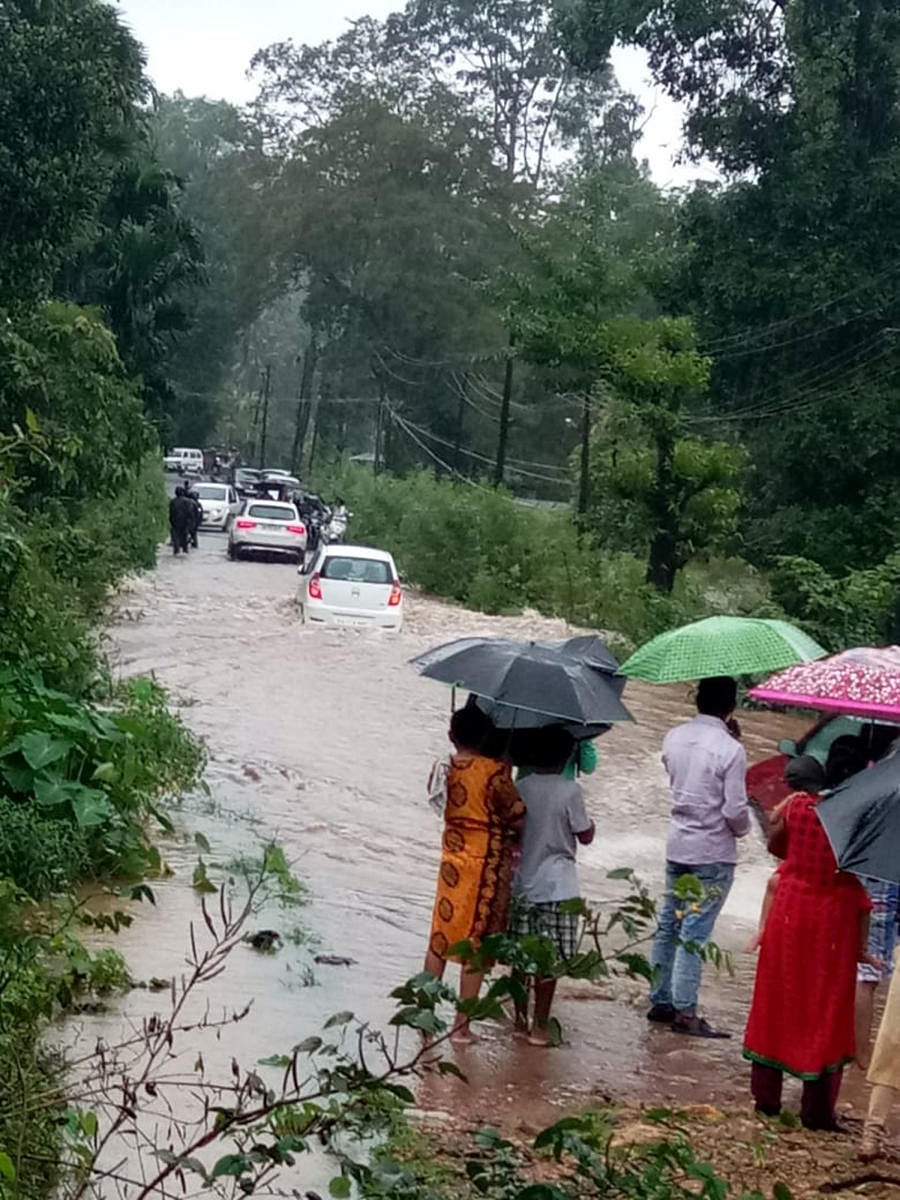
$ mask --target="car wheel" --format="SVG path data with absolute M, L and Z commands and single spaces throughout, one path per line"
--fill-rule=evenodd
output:
M 228 558 L 232 561 L 237 561 L 240 557 L 238 549 L 233 542 L 229 541 L 227 551 Z
M 301 625 L 306 625 L 307 621 L 306 610 L 304 605 L 300 603 L 299 608 L 299 618 Z

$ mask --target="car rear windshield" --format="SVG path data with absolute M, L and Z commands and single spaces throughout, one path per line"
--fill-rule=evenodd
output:
M 224 486 L 216 485 L 197 485 L 196 490 L 200 499 L 225 501 L 227 498 L 227 490 Z
M 251 504 L 247 511 L 249 516 L 263 520 L 284 521 L 284 522 L 297 520 L 293 507 L 279 504 Z
M 321 577 L 336 580 L 344 580 L 356 583 L 387 584 L 392 582 L 392 572 L 389 564 L 386 560 L 334 555 L 325 557 L 320 573 Z

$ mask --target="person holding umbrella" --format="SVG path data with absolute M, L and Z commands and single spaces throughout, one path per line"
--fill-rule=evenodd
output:
M 747 761 L 745 752 L 730 726 L 738 692 L 735 680 L 726 676 L 700 679 L 696 700 L 698 716 L 667 733 L 661 752 L 672 790 L 672 811 L 667 848 L 666 893 L 651 951 L 651 963 L 656 973 L 647 1020 L 668 1024 L 676 1032 L 703 1038 L 726 1038 L 731 1035 L 715 1029 L 696 1012 L 703 960 L 696 951 L 710 940 L 714 925 L 733 883 L 738 841 L 750 831 L 751 823 L 745 784 Z M 691 875 L 701 882 L 705 893 L 698 902 L 680 898 L 676 892 L 677 881 Z
M 803 1081 L 801 1120 L 806 1129 L 836 1130 L 835 1108 L 844 1066 L 853 1060 L 855 1052 L 855 1024 L 854 1005 L 857 961 L 869 961 L 867 951 L 869 899 L 857 876 L 841 871 L 819 812 L 820 796 L 802 791 L 793 795 L 770 830 L 769 849 L 784 860 L 762 934 L 760 956 L 744 1042 L 744 1057 L 751 1062 L 751 1090 L 758 1112 L 771 1116 L 780 1114 L 783 1076 L 786 1071 Z M 866 767 L 866 757 L 857 737 L 836 738 L 826 759 L 826 786 L 833 789 Z
M 509 933 L 518 939 L 538 937 L 549 941 L 563 961 L 575 957 L 580 936 L 581 914 L 577 909 L 580 892 L 576 862 L 577 845 L 590 846 L 596 829 L 586 810 L 581 786 L 565 771 L 573 756 L 575 744 L 571 734 L 558 724 L 534 731 L 534 770 L 516 784 L 527 809 L 519 864 L 514 878 Z M 516 1000 L 516 1030 L 535 1046 L 550 1046 L 550 1014 L 557 981 L 554 976 L 528 978 L 518 975 L 526 996 Z M 528 1021 L 528 985 L 534 986 L 534 1021 L 530 1029 Z

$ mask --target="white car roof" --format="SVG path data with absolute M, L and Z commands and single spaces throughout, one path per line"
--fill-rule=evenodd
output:
M 389 561 L 393 563 L 393 558 L 390 553 L 376 548 L 338 543 L 332 543 L 324 548 L 325 557 L 351 557 L 363 559 Z
M 255 507 L 262 506 L 270 509 L 274 508 L 278 509 L 282 509 L 297 516 L 297 510 L 294 504 L 287 502 L 269 499 L 265 497 L 251 497 L 246 502 L 247 511 Z

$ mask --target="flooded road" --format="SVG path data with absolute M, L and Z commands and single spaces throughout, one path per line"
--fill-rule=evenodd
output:
M 166 978 L 182 970 L 189 923 L 200 910 L 190 879 L 197 857 L 192 834 L 204 834 L 218 863 L 256 852 L 260 840 L 277 837 L 312 896 L 299 918 L 315 938 L 314 950 L 289 944 L 273 957 L 240 948 L 215 986 L 214 1004 L 238 1009 L 253 997 L 252 1017 L 228 1033 L 227 1052 L 249 1064 L 314 1034 L 331 1013 L 346 1008 L 384 1025 L 392 1012 L 389 990 L 422 968 L 439 853 L 440 825 L 423 797 L 429 763 L 445 751 L 450 692 L 407 666 L 411 655 L 459 635 L 490 634 L 541 638 L 566 636 L 565 623 L 532 615 L 498 619 L 409 595 L 403 634 L 302 627 L 291 602 L 298 582 L 294 567 L 276 562 L 227 562 L 223 537 L 205 533 L 199 552 L 176 559 L 163 549 L 158 570 L 124 589 L 109 636 L 112 664 L 124 675 L 154 673 L 209 749 L 209 797 L 190 797 L 178 818 L 181 836 L 163 844 L 174 875 L 155 886 L 158 898 L 117 941 L 137 976 Z M 736 952 L 736 978 L 706 970 L 702 1001 L 712 1020 L 734 1032 L 732 1042 L 693 1042 L 646 1025 L 645 989 L 633 982 L 561 985 L 556 1009 L 568 1043 L 550 1052 L 524 1047 L 500 1027 L 487 1026 L 479 1046 L 457 1052 L 469 1086 L 450 1079 L 424 1085 L 420 1104 L 495 1122 L 505 1113 L 523 1127 L 537 1127 L 565 1107 L 606 1096 L 745 1103 L 747 1078 L 739 1047 L 755 964 L 740 951 L 756 919 L 771 864 L 756 830 L 743 842 L 736 883 L 716 932 L 719 943 Z M 668 792 L 658 753 L 666 730 L 691 714 L 691 688 L 628 684 L 625 698 L 639 723 L 615 729 L 599 741 L 600 765 L 583 783 L 599 836 L 578 858 L 583 893 L 590 902 L 615 896 L 607 871 L 629 865 L 658 892 L 663 878 Z M 750 759 L 771 754 L 779 737 L 797 732 L 804 724 L 762 713 L 741 717 Z M 86 1035 L 153 1012 L 160 998 L 135 990 L 118 1011 L 85 1024 Z M 350 957 L 353 966 L 316 965 L 312 953 Z M 281 933 L 289 932 L 298 915 L 283 914 Z

